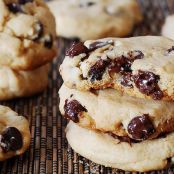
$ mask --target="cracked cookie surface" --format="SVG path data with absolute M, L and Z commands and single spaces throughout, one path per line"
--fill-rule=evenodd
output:
M 134 25 L 141 21 L 142 19 L 141 13 L 138 4 L 135 0 L 63 0 L 55 1 L 57 0 L 48 2 L 48 5 L 56 18 L 57 30 L 58 35 L 66 37 L 77 37 L 82 40 L 93 39 L 97 39 L 105 37 L 114 36 L 120 37 L 128 35 L 133 29 Z
M 91 41 L 87 41 L 84 43 L 73 44 L 70 49 L 66 52 L 66 56 L 60 68 L 60 72 L 66 85 L 71 88 L 75 88 L 79 90 L 101 89 L 108 88 L 113 88 L 132 96 L 143 98 L 158 100 L 174 100 L 174 41 L 171 40 L 164 37 L 156 36 L 140 36 L 142 37 L 124 38 L 109 38 Z
M 29 70 L 34 69 L 52 60 L 56 54 L 56 46 L 55 39 L 56 35 L 55 26 L 55 22 L 54 17 L 45 3 L 41 0 L 0 0 L 0 61 L 0 66 L 8 66 L 13 69 L 18 70 Z

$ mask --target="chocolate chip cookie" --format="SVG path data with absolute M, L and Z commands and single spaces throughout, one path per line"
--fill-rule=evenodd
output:
M 160 170 L 165 168 L 173 164 L 174 148 L 174 133 L 169 134 L 164 137 L 152 140 L 142 141 L 144 142 L 132 143 L 130 144 L 126 142 L 121 142 L 116 138 L 115 138 L 110 135 L 105 133 L 97 132 L 82 128 L 75 124 L 70 122 L 67 127 L 66 132 L 66 136 L 68 141 L 70 145 L 76 152 L 92 161 L 104 166 L 116 168 L 128 171 L 134 171 L 145 172 L 155 170 Z
M 52 14 L 46 5 L 42 0 L 0 0 L 0 61 L 0 66 L 8 66 L 13 69 L 18 70 L 29 70 L 34 69 L 48 62 L 53 59 L 56 54 L 55 37 L 56 37 L 55 24 L 55 20 Z
M 113 88 L 135 97 L 159 100 L 174 100 L 174 41 L 161 36 L 140 36 L 142 37 L 122 38 L 109 38 L 97 40 L 75 43 L 67 50 L 65 59 L 60 67 L 60 72 L 66 85 L 71 88 L 75 88 L 79 90 L 101 89 L 108 88 Z
M 127 141 L 133 140 L 142 141 L 148 139 L 153 139 L 165 133 L 172 132 L 174 131 L 174 102 L 159 101 L 149 100 L 148 101 L 144 99 L 131 97 L 121 93 L 113 89 L 107 89 L 95 91 L 88 91 L 84 92 L 69 88 L 63 85 L 59 91 L 60 103 L 59 107 L 61 113 L 66 119 L 71 120 L 76 123 L 85 128 L 90 129 L 99 130 L 103 132 L 107 132 L 119 137 L 119 138 L 123 138 Z
M 142 17 L 138 4 L 136 0 L 63 0 L 55 1 L 57 0 L 48 2 L 48 5 L 56 18 L 57 30 L 58 35 L 63 36 L 68 38 L 77 37 L 82 40 L 93 39 L 97 39 L 111 36 L 120 37 L 128 35 L 133 29 L 135 24 L 139 23 L 142 19 Z
M 14 156 L 23 154 L 29 146 L 30 142 L 30 135 L 29 124 L 27 120 L 22 116 L 18 116 L 18 114 L 10 109 L 10 108 L 4 106 L 0 106 L 0 116 L 1 114 L 0 121 L 0 161 L 3 161 Z
M 31 71 L 16 71 L 11 69 L 7 67 L 1 67 L 0 70 L 0 77 L 1 75 L 0 84 L 0 99 L 1 101 L 21 97 L 25 97 L 33 95 L 43 91 L 47 86 L 48 84 L 48 69 L 49 69 L 48 65 L 46 65 Z

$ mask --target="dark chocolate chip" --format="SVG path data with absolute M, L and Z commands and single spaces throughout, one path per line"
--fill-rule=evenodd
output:
M 18 3 L 24 5 L 24 4 L 33 2 L 33 0 L 18 0 Z
M 11 3 L 7 4 L 7 6 L 10 12 L 11 11 L 13 13 L 19 13 L 19 12 L 23 13 L 23 12 L 20 5 L 16 3 Z
M 89 7 L 95 5 L 95 3 L 93 2 L 88 2 L 84 4 L 80 4 L 80 7 Z
M 71 47 L 66 51 L 66 56 L 73 57 L 83 53 L 88 53 L 89 51 L 87 47 L 81 42 L 77 43 L 73 43 Z
M 46 35 L 44 38 L 44 46 L 49 49 L 52 48 L 53 44 L 53 39 L 52 35 L 48 34 L 50 35 Z
M 124 72 L 123 74 L 122 72 L 122 76 L 121 85 L 132 88 L 133 87 L 132 82 L 132 73 L 130 72 Z
M 167 53 L 169 53 L 173 51 L 174 51 L 174 46 L 173 46 L 167 50 Z
M 90 80 L 93 81 L 97 80 L 101 80 L 104 73 L 106 69 L 106 68 L 109 64 L 109 60 L 105 60 L 101 59 L 97 61 L 90 69 L 88 73 L 89 77 L 90 75 Z
M 158 85 L 158 82 L 160 78 L 159 77 L 159 76 L 154 74 L 154 73 L 147 71 L 138 71 L 138 74 L 137 74 L 133 76 L 134 82 L 136 86 L 140 91 L 141 92 L 144 94 L 149 95 L 147 96 L 152 96 L 152 98 L 156 100 L 160 100 L 163 96 L 163 92 L 160 89 Z
M 87 2 L 87 6 L 92 6 L 96 4 L 93 2 Z
M 135 50 L 133 51 L 129 51 L 128 53 L 129 59 L 134 60 L 138 59 L 142 59 L 144 56 L 144 54 L 139 50 Z
M 128 132 L 132 137 L 133 139 L 142 140 L 148 139 L 150 136 L 151 135 L 155 132 L 155 129 L 153 124 L 151 120 L 150 119 L 148 114 L 143 114 L 142 116 L 138 116 L 132 119 L 128 125 Z
M 32 37 L 32 40 L 36 41 L 36 40 L 40 39 L 43 34 L 43 24 L 41 22 L 37 22 L 34 26 L 35 33 Z
M 115 58 L 110 64 L 108 67 L 108 70 L 110 74 L 113 73 L 125 72 L 129 72 L 131 71 L 130 67 L 131 69 L 131 62 L 126 57 L 122 56 Z
M 112 46 L 114 42 L 111 40 L 104 42 L 98 41 L 94 42 L 89 45 L 89 49 L 90 51 L 94 51 L 94 50 L 105 46 L 111 44 Z
M 64 107 L 65 114 L 65 118 L 69 119 L 76 123 L 80 122 L 79 121 L 79 114 L 82 112 L 87 112 L 87 109 L 80 104 L 77 100 L 70 100 L 70 101 L 67 99 L 66 99 Z
M 21 149 L 23 145 L 23 141 L 22 136 L 18 129 L 14 127 L 9 127 L 5 129 L 1 134 L 0 147 L 4 150 L 2 151 L 7 152 L 11 150 L 11 151 L 15 151 Z

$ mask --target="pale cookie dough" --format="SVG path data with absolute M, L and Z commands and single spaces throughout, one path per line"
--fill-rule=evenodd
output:
M 136 0 L 55 0 L 48 2 L 48 6 L 54 15 L 56 19 L 57 28 L 57 32 L 59 36 L 63 36 L 68 38 L 77 37 L 82 40 L 93 39 L 97 39 L 105 37 L 115 36 L 116 37 L 120 37 L 128 35 L 133 29 L 134 25 L 138 23 L 142 20 L 142 16 L 138 4 Z
M 156 100 L 174 100 L 174 41 L 161 36 L 140 36 L 142 37 L 122 38 L 109 38 L 92 41 L 86 41 L 84 44 L 82 43 L 73 44 L 69 50 L 67 50 L 65 59 L 60 67 L 60 72 L 63 78 L 65 84 L 71 88 L 75 88 L 79 90 L 101 89 L 110 87 L 116 89 L 134 97 L 147 98 L 152 98 Z
M 29 124 L 25 117 L 21 116 L 18 116 L 18 114 L 10 109 L 10 108 L 4 106 L 0 106 L 0 150 L 0 161 L 3 161 L 14 156 L 23 154 L 26 151 L 30 144 L 30 135 Z
M 82 92 L 74 89 L 70 89 L 64 85 L 59 90 L 60 103 L 59 106 L 61 114 L 67 119 L 73 121 L 83 127 L 90 129 L 99 130 L 103 132 L 107 132 L 112 133 L 121 137 L 117 137 L 122 139 L 122 135 L 128 142 L 131 138 L 137 140 L 142 140 L 155 138 L 164 133 L 174 131 L 174 102 L 158 101 L 141 99 L 128 96 L 120 93 L 113 89 L 108 89 L 89 92 L 90 91 Z
M 164 25 L 163 25 L 161 34 L 164 36 L 174 40 L 174 15 L 170 15 L 166 17 Z
M 68 124 L 66 131 L 66 136 L 68 141 L 70 145 L 76 152 L 92 161 L 105 166 L 110 167 L 116 168 L 128 171 L 135 171 L 144 172 L 154 170 L 160 170 L 165 168 L 173 162 L 172 158 L 174 155 L 174 133 L 166 135 L 166 137 L 152 140 L 148 140 L 143 142 L 137 143 L 133 143 L 130 145 L 129 143 L 121 142 L 114 138 L 109 135 L 97 132 L 82 128 L 72 122 Z
M 42 0 L 0 0 L 0 61 L 0 66 L 8 66 L 13 69 L 20 70 L 29 70 L 34 69 L 40 66 L 45 64 L 53 59 L 56 54 L 56 45 L 55 41 L 56 33 L 55 29 L 56 29 L 54 17 L 46 5 Z
M 11 69 L 7 67 L 0 67 L 0 78 L 1 76 L 0 83 L 0 100 L 7 100 L 20 97 L 27 97 L 38 93 L 41 92 L 47 87 L 48 83 L 48 64 L 37 69 L 30 71 L 16 71 Z

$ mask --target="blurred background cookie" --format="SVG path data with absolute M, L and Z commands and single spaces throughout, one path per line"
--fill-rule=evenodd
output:
M 174 15 L 170 15 L 166 17 L 164 25 L 162 26 L 162 30 L 161 34 L 164 36 L 174 40 Z
M 24 97 L 30 96 L 41 92 L 47 87 L 48 83 L 48 73 L 49 67 L 50 66 L 47 65 L 43 66 L 34 70 L 28 71 L 16 71 L 11 69 L 7 67 L 1 67 L 0 70 L 0 77 L 1 75 L 0 84 L 0 101 L 5 100 L 7 100 L 15 98 Z
M 67 37 L 68 38 L 72 38 L 76 37 L 82 40 L 103 38 L 104 37 L 112 37 L 110 36 L 122 37 L 130 34 L 133 29 L 135 24 L 139 23 L 142 19 L 141 13 L 138 4 L 136 0 L 58 0 L 48 2 L 48 6 L 53 13 L 56 19 L 57 28 L 57 32 L 59 36 Z
M 0 0 L 0 66 L 8 66 L 13 69 L 18 70 L 29 70 L 34 69 L 40 66 L 45 64 L 53 59 L 56 54 L 56 50 L 55 39 L 56 35 L 55 26 L 55 21 L 53 16 L 46 5 L 42 0 L 35 0 L 31 1 L 23 0 L 16 1 Z

